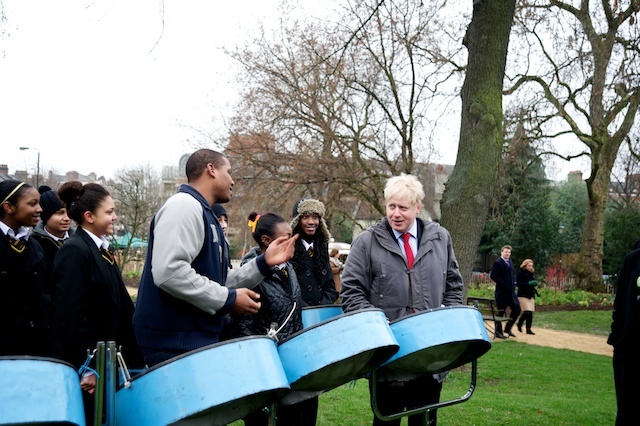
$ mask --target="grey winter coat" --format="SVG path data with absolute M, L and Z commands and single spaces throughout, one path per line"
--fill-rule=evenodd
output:
M 412 269 L 408 271 L 406 260 L 386 218 L 385 218 L 355 238 L 343 269 L 341 294 L 343 310 L 347 312 L 374 307 L 382 309 L 390 321 L 409 315 L 413 311 L 417 312 L 444 306 L 462 305 L 463 282 L 453 250 L 449 232 L 437 223 L 416 219 L 418 223 L 418 248 Z

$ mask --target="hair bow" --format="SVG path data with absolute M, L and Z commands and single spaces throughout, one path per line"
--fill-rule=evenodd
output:
M 258 221 L 261 216 L 260 215 L 256 215 L 256 217 L 254 220 L 250 220 L 248 221 L 248 225 L 251 229 L 252 233 L 255 233 L 256 228 L 257 224 Z

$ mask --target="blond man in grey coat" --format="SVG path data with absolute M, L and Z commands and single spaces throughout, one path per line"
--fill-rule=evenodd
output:
M 384 190 L 386 217 L 355 238 L 343 270 L 341 295 L 343 310 L 347 312 L 370 308 L 381 308 L 391 322 L 413 313 L 443 306 L 462 305 L 463 282 L 455 256 L 449 232 L 437 223 L 425 221 L 417 217 L 421 209 L 424 193 L 422 185 L 414 175 L 403 175 L 389 178 Z M 382 414 L 387 415 L 439 402 L 442 383 L 432 375 L 420 376 L 395 376 L 389 372 L 378 376 L 377 391 L 377 404 Z M 409 426 L 425 424 L 424 414 L 409 416 Z M 373 425 L 399 425 L 401 420 L 385 422 L 375 417 Z M 429 415 L 429 424 L 436 425 L 436 410 L 430 410 Z

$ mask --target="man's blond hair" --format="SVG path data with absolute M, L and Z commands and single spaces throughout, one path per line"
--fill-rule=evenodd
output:
M 418 179 L 416 176 L 402 173 L 400 176 L 395 176 L 388 179 L 384 191 L 385 203 L 389 201 L 392 198 L 407 198 L 413 205 L 420 206 L 425 196 L 422 183 Z

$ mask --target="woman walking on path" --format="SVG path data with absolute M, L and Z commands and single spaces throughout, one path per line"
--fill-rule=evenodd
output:
M 535 312 L 535 295 L 539 296 L 536 288 L 537 284 L 534 275 L 534 262 L 530 259 L 525 259 L 522 263 L 516 277 L 517 294 L 522 312 L 517 325 L 519 332 L 522 332 L 523 323 L 526 323 L 526 333 L 532 335 L 536 334 L 531 330 L 533 315 L 534 310 Z

